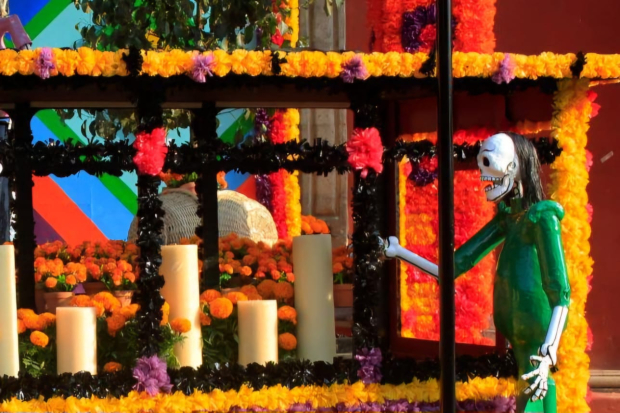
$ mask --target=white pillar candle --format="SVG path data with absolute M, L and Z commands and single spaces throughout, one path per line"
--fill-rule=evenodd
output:
M 278 362 L 278 331 L 277 302 L 274 300 L 266 300 L 262 301 L 241 301 L 237 302 L 238 312 L 239 364 L 246 366 L 251 363 L 256 363 L 264 365 L 269 362 Z
M 297 353 L 299 358 L 303 360 L 332 362 L 336 354 L 335 317 L 333 298 L 332 249 L 331 236 L 330 234 L 300 236 L 293 239 L 293 268 L 295 275 L 295 307 L 297 311 Z
M 57 370 L 58 374 L 67 373 L 89 372 L 92 374 L 97 374 L 97 366 L 96 309 L 93 307 L 57 307 L 56 318 Z
M 165 284 L 160 292 L 170 307 L 169 319 L 184 318 L 190 321 L 191 325 L 190 331 L 184 334 L 183 342 L 176 344 L 173 352 L 179 361 L 181 367 L 192 367 L 196 368 L 202 365 L 202 342 L 200 318 L 200 301 L 198 265 L 198 251 L 196 245 L 171 245 L 162 247 L 162 264 L 160 268 L 160 274 L 164 276 Z
M 18 334 L 17 321 L 15 269 L 14 247 L 11 245 L 1 245 L 0 248 L 0 375 L 17 376 L 19 369 Z

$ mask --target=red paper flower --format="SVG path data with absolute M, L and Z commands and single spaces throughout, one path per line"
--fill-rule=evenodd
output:
M 364 129 L 356 128 L 352 136 L 346 144 L 346 148 L 349 155 L 348 161 L 353 168 L 357 170 L 361 170 L 361 177 L 366 178 L 369 168 L 374 169 L 376 173 L 381 173 L 383 169 L 382 158 L 384 150 L 379 132 L 376 128 L 370 128 Z
M 276 29 L 276 31 L 274 35 L 272 35 L 271 39 L 272 43 L 278 46 L 282 46 L 284 39 L 279 29 Z
M 134 142 L 134 146 L 137 152 L 133 159 L 138 171 L 137 173 L 155 176 L 161 173 L 168 149 L 166 145 L 166 136 L 164 128 L 156 128 L 151 133 L 143 132 L 138 133 Z

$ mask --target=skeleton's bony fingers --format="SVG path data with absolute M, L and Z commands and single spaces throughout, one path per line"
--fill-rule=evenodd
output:
M 535 369 L 535 370 L 529 373 L 522 375 L 522 380 L 528 380 L 540 374 L 540 369 Z
M 538 376 L 534 383 L 525 390 L 525 394 L 528 395 L 533 391 L 537 389 L 538 388 L 541 381 L 542 380 L 540 376 Z
M 544 357 L 538 356 L 531 356 L 530 359 L 530 363 L 535 366 L 539 365 L 542 361 L 543 361 Z

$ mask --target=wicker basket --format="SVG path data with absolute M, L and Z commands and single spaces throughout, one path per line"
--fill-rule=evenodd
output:
M 224 190 L 218 192 L 218 231 L 220 238 L 233 233 L 241 237 L 249 238 L 256 242 L 262 241 L 269 245 L 273 245 L 278 239 L 276 225 L 269 211 L 261 204 L 235 191 Z M 171 189 L 160 195 L 165 213 L 164 220 L 163 240 L 166 245 L 178 244 L 182 238 L 191 238 L 195 233 L 195 228 L 201 224 L 200 220 L 196 213 L 198 206 L 198 199 L 194 193 L 181 189 Z M 128 236 L 128 242 L 137 242 L 137 216 L 132 222 Z

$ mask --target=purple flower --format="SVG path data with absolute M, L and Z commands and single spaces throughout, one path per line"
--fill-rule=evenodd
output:
M 54 69 L 55 65 L 53 61 L 53 53 L 51 48 L 41 48 L 39 55 L 35 60 L 35 67 L 34 72 L 42 79 L 48 79 L 50 76 L 50 70 Z
M 193 65 L 191 73 L 191 76 L 194 81 L 201 83 L 206 83 L 206 77 L 209 76 L 209 77 L 213 76 L 212 69 L 214 62 L 214 57 L 212 54 L 204 55 L 200 54 L 193 57 Z
M 403 47 L 406 52 L 413 53 L 418 51 L 423 46 L 423 42 L 421 38 L 422 32 L 427 26 L 436 24 L 436 4 L 433 3 L 428 6 L 418 6 L 414 11 L 403 13 L 403 20 L 401 40 Z M 452 18 L 451 22 L 453 33 L 456 26 L 456 20 Z
M 358 376 L 364 384 L 378 383 L 382 380 L 381 367 L 382 356 L 380 348 L 374 348 L 370 350 L 366 349 L 362 349 L 355 357 L 360 364 L 360 368 L 357 373 Z
M 271 201 L 272 197 L 272 188 L 271 183 L 267 175 L 255 175 L 257 201 L 270 211 L 273 214 L 273 206 Z
M 168 393 L 172 390 L 172 385 L 170 382 L 170 377 L 168 376 L 166 363 L 157 356 L 156 355 L 151 357 L 143 357 L 137 360 L 136 365 L 133 370 L 133 376 L 137 382 L 134 386 L 134 389 L 140 392 L 146 391 L 149 395 L 154 396 L 158 394 L 161 391 Z
M 414 182 L 416 186 L 425 186 L 433 182 L 437 178 L 438 174 L 437 170 L 431 171 L 423 168 L 417 163 L 413 163 L 412 173 L 407 177 Z
M 499 84 L 506 83 L 510 83 L 515 77 L 515 73 L 516 64 L 510 54 L 507 53 L 502 61 L 499 66 L 498 70 L 492 77 L 493 82 Z
M 366 79 L 369 75 L 366 67 L 362 59 L 359 55 L 356 55 L 347 62 L 343 64 L 342 68 L 341 75 L 340 75 L 344 82 L 349 83 L 353 83 L 354 79 L 358 79 L 362 80 Z
M 270 119 L 267 110 L 263 108 L 258 108 L 260 109 L 256 109 L 255 115 L 255 119 L 254 123 L 257 134 L 261 134 L 265 133 L 269 131 L 270 125 Z

